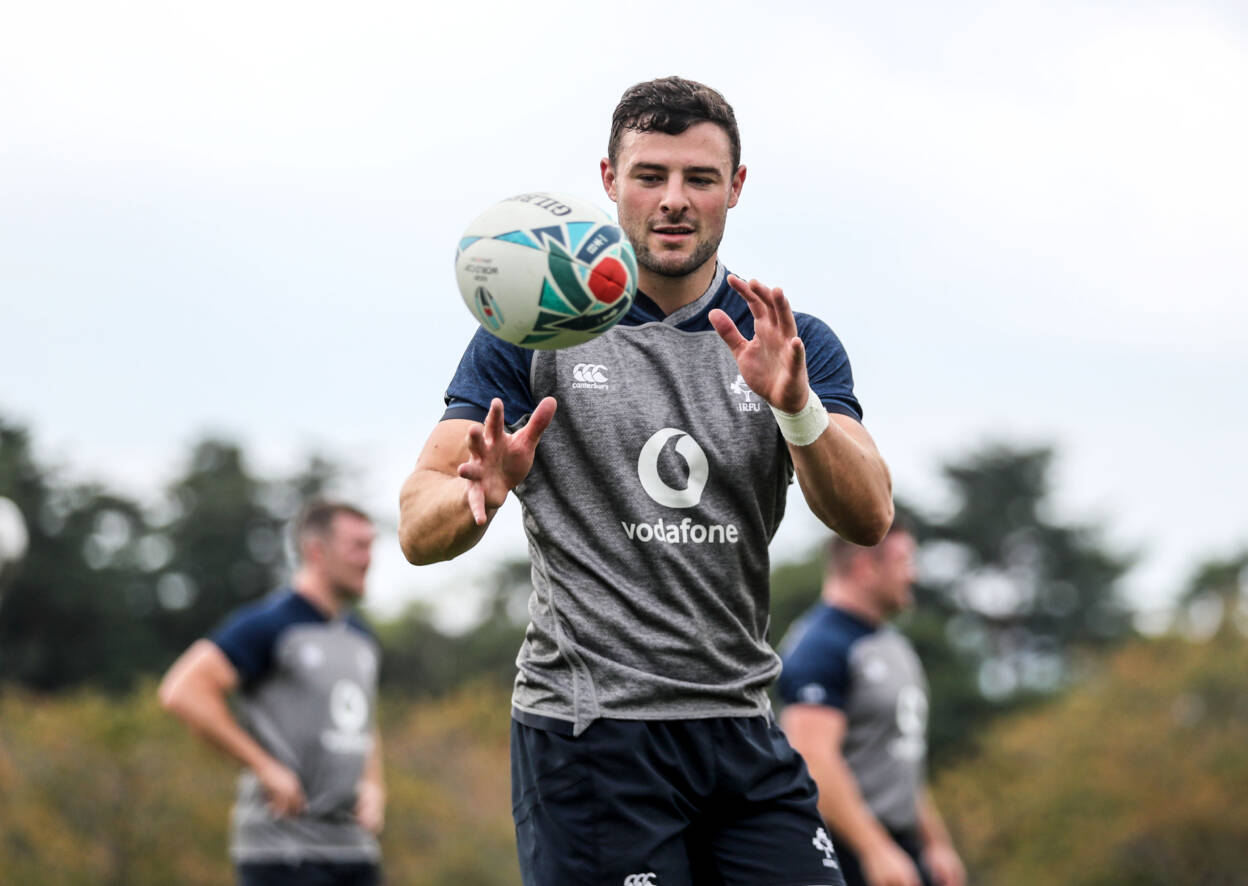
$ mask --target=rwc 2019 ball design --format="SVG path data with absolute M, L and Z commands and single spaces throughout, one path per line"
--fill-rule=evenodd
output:
M 637 265 L 632 247 L 621 229 L 601 209 L 580 198 L 542 192 L 514 196 L 489 208 L 468 226 L 459 243 L 456 258 L 457 281 L 463 299 L 482 327 L 497 337 L 527 348 L 556 349 L 583 343 L 605 332 L 625 315 L 633 303 L 637 282 Z

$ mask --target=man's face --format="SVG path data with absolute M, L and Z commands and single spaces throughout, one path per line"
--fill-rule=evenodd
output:
M 893 615 L 908 608 L 913 604 L 912 586 L 917 576 L 915 558 L 917 551 L 917 542 L 908 532 L 896 531 L 887 535 L 874 552 L 874 580 L 873 585 L 877 601 L 882 609 Z
M 680 277 L 694 272 L 715 256 L 725 228 L 727 210 L 736 205 L 745 176 L 745 166 L 732 169 L 732 152 L 728 134 L 717 124 L 701 121 L 677 135 L 629 130 L 623 134 L 614 166 L 605 158 L 600 166 L 607 195 L 617 204 L 619 223 L 631 241 L 641 267 L 665 277 Z
M 323 552 L 323 568 L 332 588 L 339 595 L 359 598 L 364 594 L 366 574 L 371 560 L 371 548 L 377 534 L 371 522 L 349 513 L 338 513 L 332 519 L 329 532 L 321 543 Z

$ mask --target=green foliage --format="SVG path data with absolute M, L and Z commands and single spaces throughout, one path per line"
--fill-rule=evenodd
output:
M 383 706 L 384 741 L 389 799 L 388 822 L 383 841 L 387 881 L 418 886 L 511 886 L 519 881 L 510 801 L 509 750 L 509 692 L 490 683 L 470 683 L 444 699 L 417 705 L 392 697 Z
M 213 886 L 232 881 L 227 853 L 228 818 L 237 767 L 198 740 L 156 705 L 154 685 L 146 681 L 130 696 L 108 697 L 89 691 L 43 697 L 9 691 L 0 698 L 0 869 L 5 883 L 51 886 Z M 382 840 L 388 882 L 426 886 L 501 886 L 518 882 L 509 800 L 507 694 L 493 687 L 473 685 L 441 701 L 419 706 L 396 699 L 382 699 L 382 725 L 388 794 L 388 824 Z
M 1064 697 L 1000 723 L 982 738 L 980 755 L 945 771 L 934 786 L 937 796 L 979 886 L 1025 886 L 1058 883 L 1080 886 L 1232 884 L 1243 883 L 1243 848 L 1248 841 L 1248 685 L 1248 641 L 1228 627 L 1210 642 L 1199 646 L 1177 639 L 1133 642 L 1114 656 L 1096 675 Z
M 470 680 L 500 690 L 510 689 L 516 674 L 515 660 L 523 639 L 527 616 L 526 603 L 531 592 L 530 569 L 528 560 L 512 560 L 501 564 L 484 579 L 485 603 L 479 619 L 471 629 L 460 635 L 446 635 L 433 626 L 428 608 L 412 606 L 397 619 L 377 627 L 383 649 L 382 686 L 414 696 L 441 695 Z
M 68 693 L 53 698 L 8 692 L 0 700 L 0 868 L 7 882 L 51 884 L 126 884 L 153 883 L 217 884 L 224 881 L 220 860 L 226 851 L 223 815 L 232 789 L 231 766 L 193 741 L 182 726 L 158 709 L 153 685 L 146 684 L 124 701 L 89 692 Z

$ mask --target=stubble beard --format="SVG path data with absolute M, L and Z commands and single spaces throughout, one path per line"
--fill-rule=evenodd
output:
M 648 246 L 647 237 L 651 233 L 649 223 L 643 222 L 635 226 L 636 235 L 628 230 L 630 226 L 625 227 L 639 265 L 654 274 L 669 278 L 680 278 L 694 273 L 716 254 L 722 237 L 722 225 L 718 236 L 699 239 L 693 252 L 687 258 L 680 258 L 679 253 L 663 251 L 656 252 Z M 671 220 L 669 224 L 680 224 L 680 220 Z
M 634 249 L 639 265 L 658 275 L 671 278 L 679 278 L 693 273 L 703 266 L 717 252 L 718 242 L 704 240 L 699 242 L 693 253 L 686 258 L 680 258 L 673 254 L 656 253 L 643 244 L 639 247 L 634 243 Z M 677 259 L 674 263 L 670 259 Z

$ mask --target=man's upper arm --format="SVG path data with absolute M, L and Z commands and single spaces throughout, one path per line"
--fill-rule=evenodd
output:
M 839 413 L 831 412 L 829 416 L 830 420 L 861 446 L 876 457 L 880 458 L 878 448 L 864 425 L 853 417 Z
M 217 644 L 207 639 L 200 639 L 185 651 L 173 665 L 162 681 L 160 689 L 160 698 L 166 707 L 176 708 L 179 702 L 191 701 L 198 693 L 209 692 L 224 696 L 236 688 L 240 681 L 238 672 Z
M 785 707 L 781 715 L 781 725 L 791 744 L 805 757 L 812 752 L 839 751 L 847 728 L 847 720 L 843 710 L 828 705 L 795 703 Z

